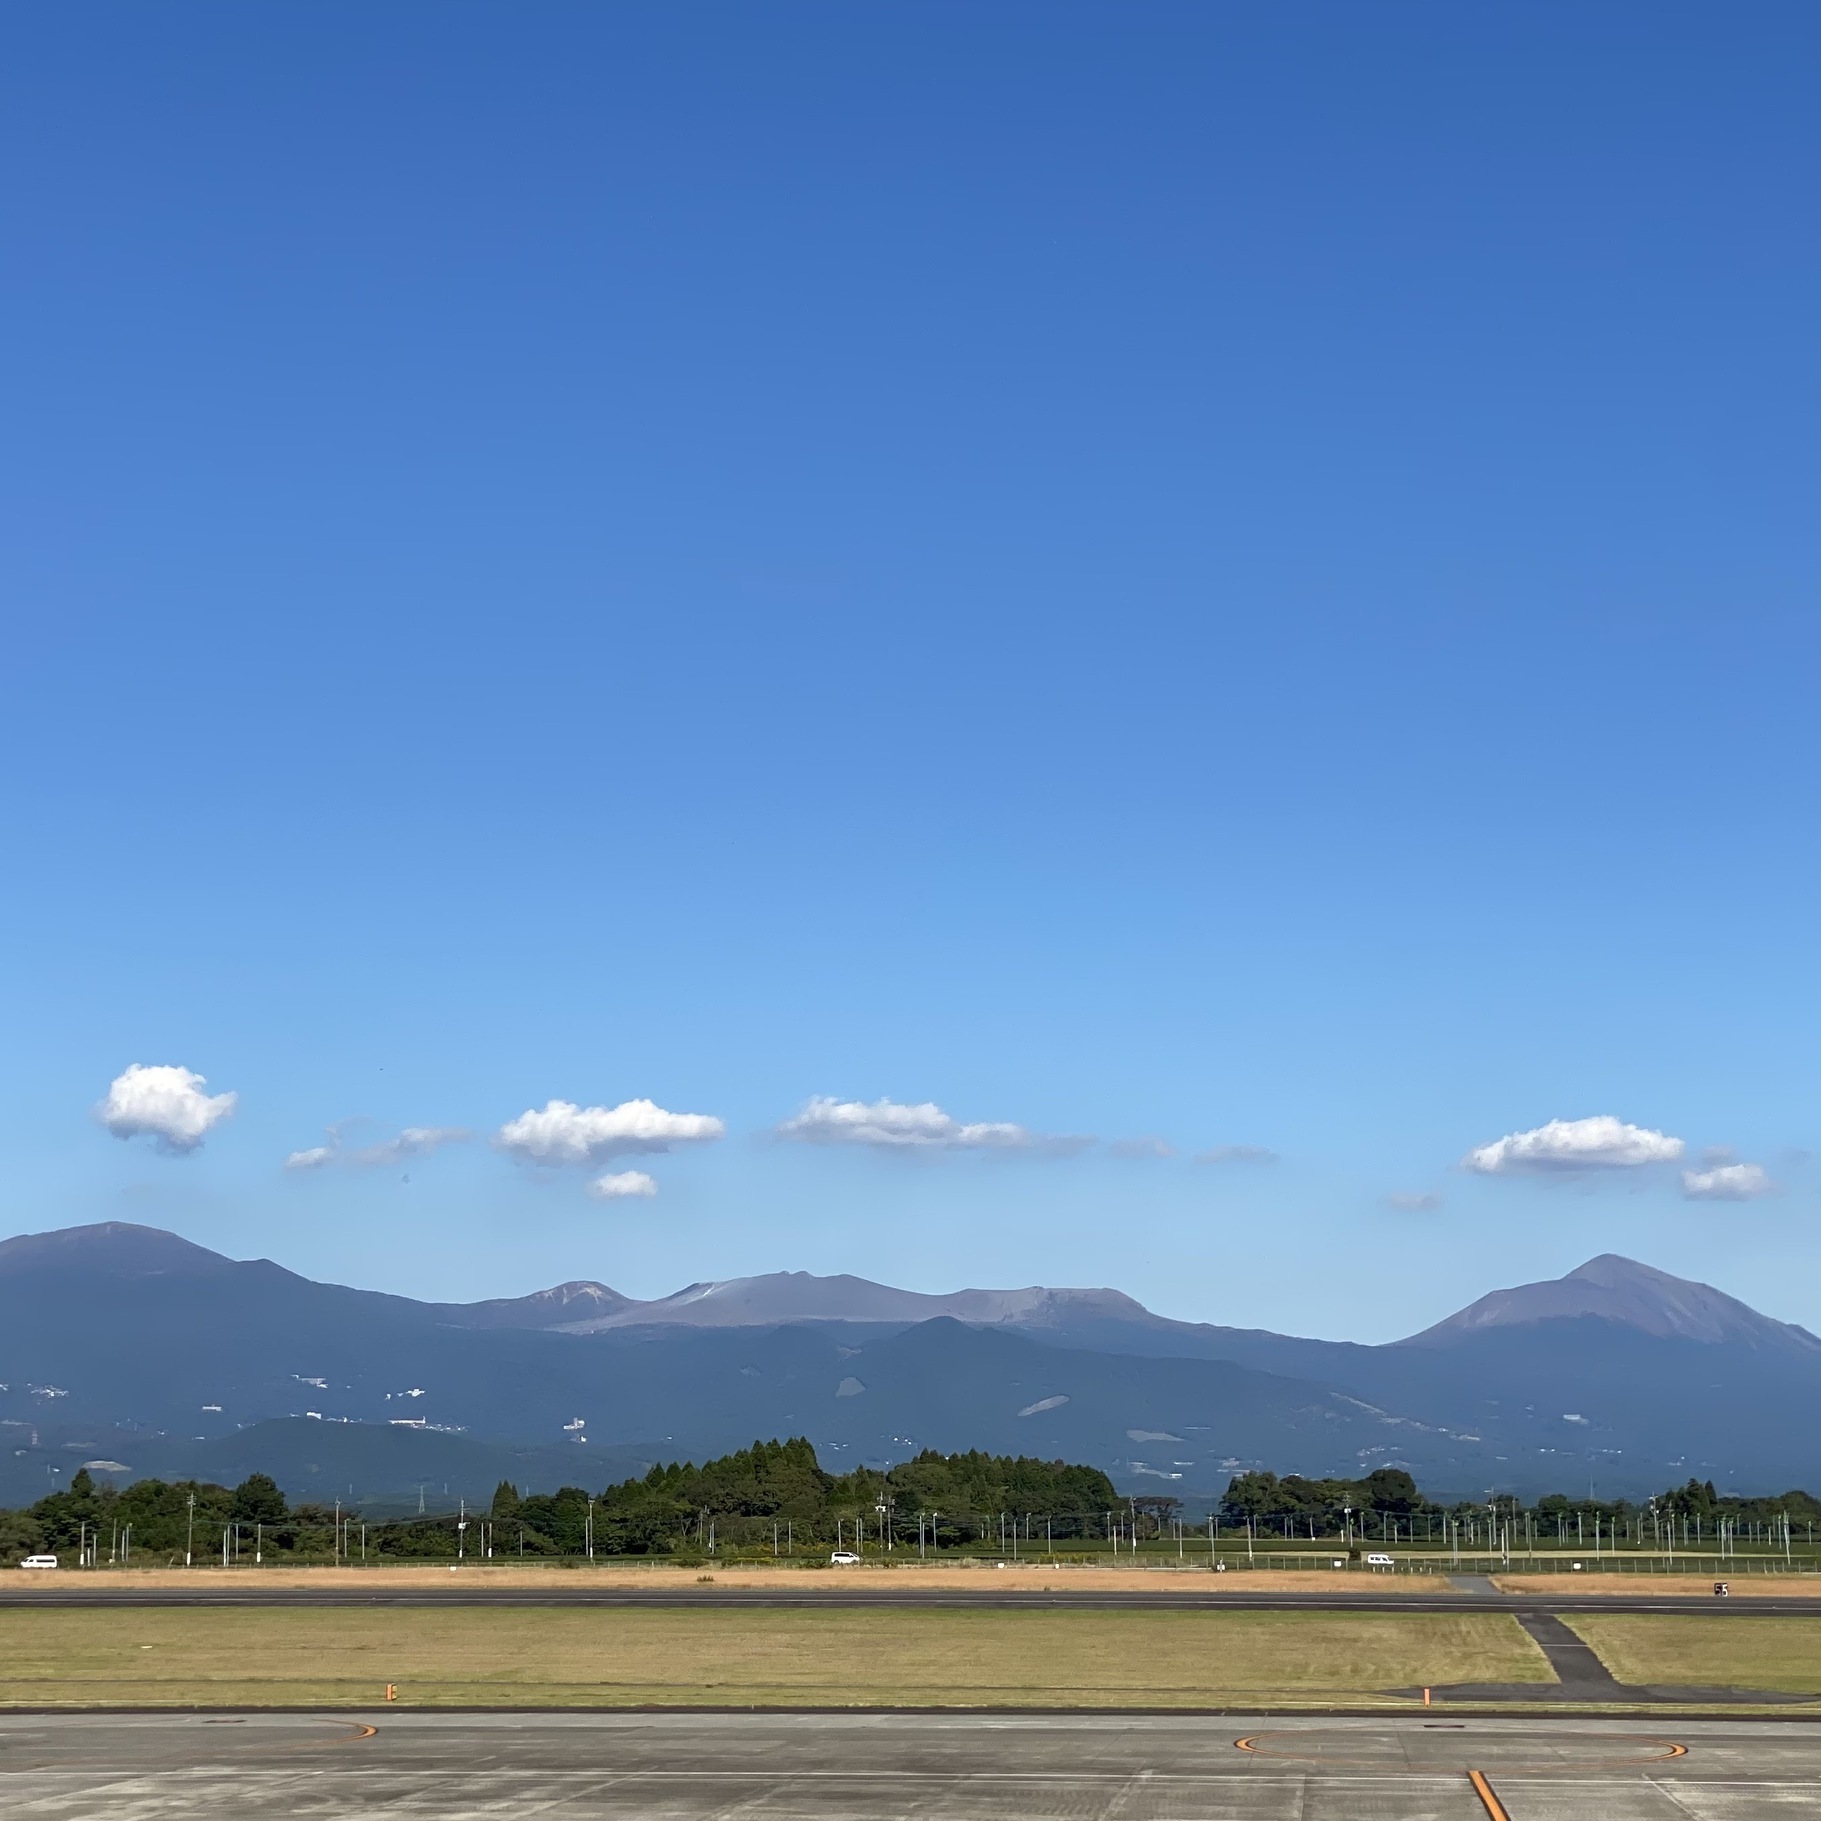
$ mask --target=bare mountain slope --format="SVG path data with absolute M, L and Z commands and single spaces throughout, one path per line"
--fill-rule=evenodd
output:
M 561 1322 L 566 1332 L 585 1333 L 634 1326 L 740 1327 L 789 1322 L 914 1323 L 946 1316 L 978 1326 L 1009 1325 L 1039 1329 L 1057 1326 L 1077 1316 L 1170 1326 L 1131 1298 L 1111 1289 L 1052 1289 L 1036 1286 L 1011 1290 L 969 1289 L 943 1295 L 904 1290 L 849 1275 L 820 1276 L 800 1271 L 695 1283 L 667 1298 L 641 1302 L 623 1298 L 615 1309 Z
M 1685 1280 L 1618 1255 L 1598 1256 L 1561 1278 L 1495 1291 L 1432 1327 L 1395 1344 L 1402 1346 L 1447 1346 L 1492 1330 L 1592 1317 L 1664 1339 L 1678 1339 L 1710 1345 L 1728 1344 L 1813 1354 L 1821 1353 L 1821 1340 L 1802 1327 L 1772 1319 L 1706 1284 Z

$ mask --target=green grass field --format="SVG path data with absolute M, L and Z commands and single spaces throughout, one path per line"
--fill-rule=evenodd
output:
M 1565 1622 L 1591 1645 L 1620 1681 L 1644 1685 L 1731 1686 L 1821 1695 L 1821 1617 L 1687 1616 L 1675 1614 L 1602 1614 L 1565 1615 Z
M 1170 1707 L 1245 1701 L 1359 1701 L 1387 1688 L 1469 1681 L 1550 1683 L 1547 1661 L 1509 1616 L 1493 1614 L 866 1611 L 642 1611 L 560 1608 L 350 1611 L 265 1609 L 8 1611 L 1 1620 L 0 1704 L 14 1706 L 155 1705 L 376 1705 L 390 1681 L 403 1705 L 618 1706 L 640 1704 Z

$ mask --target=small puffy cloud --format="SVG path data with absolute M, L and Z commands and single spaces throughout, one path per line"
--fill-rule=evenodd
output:
M 1144 1135 L 1130 1139 L 1115 1141 L 1107 1147 L 1113 1156 L 1128 1159 L 1170 1159 L 1176 1156 L 1176 1151 L 1165 1139 L 1156 1135 Z
M 362 1168 L 390 1166 L 451 1144 L 469 1141 L 474 1135 L 465 1128 L 407 1127 L 391 1139 L 356 1149 L 343 1148 L 342 1133 L 349 1126 L 365 1123 L 359 1120 L 342 1121 L 328 1129 L 329 1143 L 290 1153 L 283 1162 L 286 1171 L 307 1172 L 331 1165 Z
M 1774 1192 L 1777 1185 L 1762 1166 L 1748 1162 L 1723 1164 L 1704 1170 L 1685 1170 L 1681 1172 L 1682 1191 L 1685 1198 L 1693 1200 L 1748 1201 Z
M 889 1150 L 978 1150 L 1072 1152 L 1090 1145 L 1091 1139 L 1044 1136 L 1012 1122 L 960 1123 L 933 1102 L 906 1104 L 883 1099 L 868 1103 L 821 1096 L 811 1098 L 800 1112 L 776 1127 L 776 1136 L 790 1141 L 819 1144 L 849 1144 Z
M 1443 1199 L 1439 1194 L 1425 1193 L 1396 1192 L 1383 1196 L 1383 1205 L 1393 1210 L 1403 1212 L 1425 1212 L 1437 1210 L 1443 1206 Z
M 1194 1161 L 1199 1164 L 1213 1165 L 1236 1164 L 1270 1164 L 1279 1161 L 1278 1154 L 1268 1147 L 1245 1144 L 1224 1144 L 1211 1147 L 1197 1154 Z
M 619 1155 L 666 1152 L 678 1145 L 712 1141 L 724 1136 L 724 1121 L 711 1115 L 668 1112 L 648 1099 L 633 1099 L 614 1107 L 584 1107 L 554 1098 L 541 1110 L 530 1110 L 503 1125 L 495 1138 L 499 1147 L 522 1163 L 551 1166 L 603 1162 Z
M 1608 1114 L 1575 1120 L 1553 1120 L 1538 1128 L 1508 1135 L 1471 1151 L 1462 1161 L 1465 1169 L 1482 1174 L 1566 1173 L 1596 1170 L 1635 1168 L 1678 1161 L 1686 1148 L 1682 1139 L 1624 1122 Z
M 597 1198 L 607 1200 L 631 1197 L 651 1197 L 658 1193 L 658 1184 L 649 1174 L 636 1170 L 606 1173 L 590 1181 L 587 1186 L 587 1193 Z
M 465 1128 L 407 1127 L 393 1138 L 349 1154 L 348 1161 L 357 1166 L 377 1166 L 393 1164 L 415 1156 L 425 1155 L 446 1145 L 470 1141 L 473 1134 Z
M 152 1137 L 160 1149 L 181 1155 L 198 1149 L 209 1131 L 235 1111 L 237 1094 L 229 1092 L 211 1096 L 205 1093 L 206 1077 L 176 1065 L 143 1065 L 134 1063 L 114 1079 L 96 1115 L 111 1134 L 124 1140 L 141 1134 Z

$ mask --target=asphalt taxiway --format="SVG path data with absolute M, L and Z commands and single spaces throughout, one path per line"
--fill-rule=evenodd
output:
M 8 1575 L 0 1584 L 0 1610 L 18 1606 L 230 1607 L 543 1606 L 902 1609 L 942 1607 L 1017 1610 L 1126 1610 L 1409 1612 L 1502 1612 L 1520 1614 L 1679 1612 L 1683 1613 L 1821 1616 L 1821 1597 L 1736 1595 L 1728 1600 L 1684 1593 L 1597 1595 L 1455 1591 L 1400 1592 L 1393 1584 L 1375 1592 L 1248 1592 L 1203 1583 L 1187 1589 L 943 1588 L 820 1585 L 802 1590 L 771 1587 L 639 1587 L 554 1578 L 545 1586 L 490 1586 L 478 1579 L 427 1577 L 420 1585 L 364 1588 L 343 1583 L 318 1587 L 262 1584 L 254 1570 L 222 1578 L 199 1578 L 195 1587 L 143 1587 L 75 1579 L 60 1583 Z
M 1054 1821 L 1626 1821 L 1784 1821 L 1821 1813 L 1821 1724 L 1796 1722 L 1315 1719 L 1053 1715 L 437 1714 L 381 1711 L 356 1717 L 220 1713 L 209 1716 L 0 1716 L 0 1806 L 12 1821 L 136 1821 L 348 1821 L 536 1816 L 556 1821 Z

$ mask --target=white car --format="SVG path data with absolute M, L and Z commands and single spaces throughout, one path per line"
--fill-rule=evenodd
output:
M 1389 1568 L 1395 1566 L 1395 1559 L 1392 1555 L 1384 1553 L 1369 1553 L 1364 1557 L 1365 1565 L 1369 1568 Z
M 838 1550 L 831 1553 L 830 1560 L 831 1565 L 857 1565 L 861 1563 L 862 1558 L 857 1554 L 850 1551 Z
M 51 1554 L 38 1554 L 23 1558 L 19 1565 L 22 1569 L 39 1570 L 56 1570 L 59 1566 L 58 1556 Z

